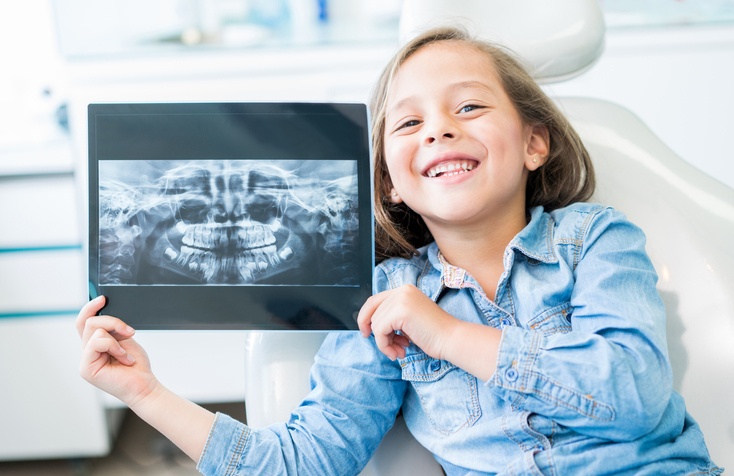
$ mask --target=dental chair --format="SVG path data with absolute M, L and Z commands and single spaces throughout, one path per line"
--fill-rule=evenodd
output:
M 700 424 L 713 460 L 721 467 L 734 468 L 734 415 L 730 403 L 734 394 L 734 196 L 734 190 L 692 167 L 664 145 L 638 118 L 620 106 L 593 99 L 565 98 L 557 100 L 590 151 L 597 175 L 597 190 L 591 201 L 610 205 L 621 211 L 646 232 L 648 252 L 660 277 L 658 287 L 666 306 L 668 347 L 674 373 L 674 389 L 684 396 L 688 410 Z M 505 44 L 522 57 L 540 84 L 568 79 L 590 68 L 603 51 L 605 27 L 598 0 L 513 0 L 404 0 L 400 28 L 403 41 L 427 28 L 448 22 L 461 23 L 485 38 Z M 287 419 L 290 412 L 309 391 L 308 373 L 325 333 L 260 332 L 248 334 L 246 349 L 246 411 L 248 424 L 259 427 Z M 435 459 L 411 437 L 400 416 L 362 475 L 381 476 L 412 474 L 430 476 L 443 474 Z

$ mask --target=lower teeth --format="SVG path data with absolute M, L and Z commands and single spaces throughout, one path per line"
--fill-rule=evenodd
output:
M 442 174 L 439 176 L 453 176 L 459 174 L 465 173 L 468 171 L 464 170 L 459 170 L 461 171 L 455 171 Z
M 271 267 L 277 267 L 281 259 L 288 260 L 290 255 L 280 258 L 277 254 L 277 249 L 275 245 L 271 245 L 261 248 L 254 252 L 246 251 L 235 256 L 218 256 L 210 251 L 204 251 L 184 245 L 180 248 L 180 254 L 172 259 L 179 267 L 202 276 L 208 283 L 218 277 L 225 278 L 241 275 L 245 282 L 252 282 L 257 274 L 263 273 Z M 289 252 L 291 248 L 286 248 Z M 285 249 L 282 253 L 286 253 Z

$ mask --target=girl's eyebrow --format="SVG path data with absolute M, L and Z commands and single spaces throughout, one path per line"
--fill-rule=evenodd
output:
M 415 96 L 410 96 L 400 100 L 393 105 L 386 111 L 385 116 L 386 117 L 406 104 L 412 102 L 415 98 Z
M 468 80 L 470 81 L 465 81 L 454 83 L 448 86 L 448 89 L 456 90 L 476 88 L 482 89 L 491 94 L 496 95 L 494 88 L 487 84 L 481 81 L 473 80 Z

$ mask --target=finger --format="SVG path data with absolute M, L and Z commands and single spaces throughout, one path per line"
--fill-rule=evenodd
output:
M 92 316 L 86 320 L 82 336 L 82 345 L 85 345 L 92 336 L 97 330 L 102 329 L 109 333 L 114 333 L 114 338 L 118 340 L 123 340 L 132 337 L 135 333 L 134 329 L 118 318 L 111 316 L 103 315 L 101 316 Z
M 98 329 L 89 341 L 83 352 L 82 363 L 89 364 L 96 361 L 104 354 L 110 355 L 124 365 L 131 365 L 135 362 L 134 358 L 124 350 L 117 340 L 108 333 L 102 329 Z
M 363 337 L 368 337 L 372 332 L 372 318 L 374 314 L 379 307 L 389 296 L 390 291 L 384 291 L 375 295 L 374 295 L 367 299 L 367 300 L 360 310 L 357 321 L 358 321 L 358 325 Z
M 405 358 L 406 352 L 405 348 L 397 344 L 393 343 L 388 346 L 380 350 L 391 360 L 394 361 L 399 358 Z
M 396 357 L 401 359 L 405 358 L 406 353 L 406 349 L 402 346 L 397 344 L 393 344 L 393 349 L 394 349 L 396 353 Z
M 95 315 L 103 306 L 106 300 L 105 296 L 98 296 L 98 297 L 90 301 L 82 307 L 79 313 L 75 323 L 79 336 L 82 337 L 85 325 L 87 319 Z
M 410 341 L 406 336 L 402 335 L 396 335 L 393 339 L 393 343 L 398 345 L 403 348 L 407 348 L 410 344 Z
M 406 353 L 406 349 L 410 344 L 409 340 L 405 337 L 401 335 L 397 334 L 393 334 L 389 336 L 390 340 L 389 348 L 391 349 L 388 356 L 393 360 L 397 358 L 405 358 Z
M 375 333 L 375 341 L 379 350 L 391 360 L 395 360 L 397 356 L 396 350 L 392 348 L 391 344 L 391 340 L 389 336 L 383 334 Z

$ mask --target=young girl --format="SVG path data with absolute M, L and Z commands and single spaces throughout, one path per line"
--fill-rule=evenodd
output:
M 665 311 L 655 287 L 657 277 L 644 249 L 644 234 L 612 208 L 584 203 L 594 189 L 593 169 L 586 150 L 571 126 L 517 62 L 502 49 L 472 39 L 457 29 L 437 29 L 415 39 L 396 55 L 381 77 L 372 103 L 378 261 L 375 273 L 376 294 L 365 303 L 358 318 L 361 332 L 334 333 L 327 338 L 312 368 L 313 390 L 285 423 L 254 430 L 221 414 L 215 415 L 169 392 L 154 377 L 144 350 L 131 338 L 135 331 L 113 316 L 94 316 L 105 301 L 99 297 L 81 309 L 77 324 L 84 346 L 80 373 L 91 383 L 116 396 L 185 451 L 205 474 L 356 474 L 366 464 L 401 409 L 412 435 L 434 454 L 448 475 L 487 475 L 718 474 L 722 471 L 711 462 L 699 428 L 686 412 L 682 397 L 673 391 L 665 337 Z

